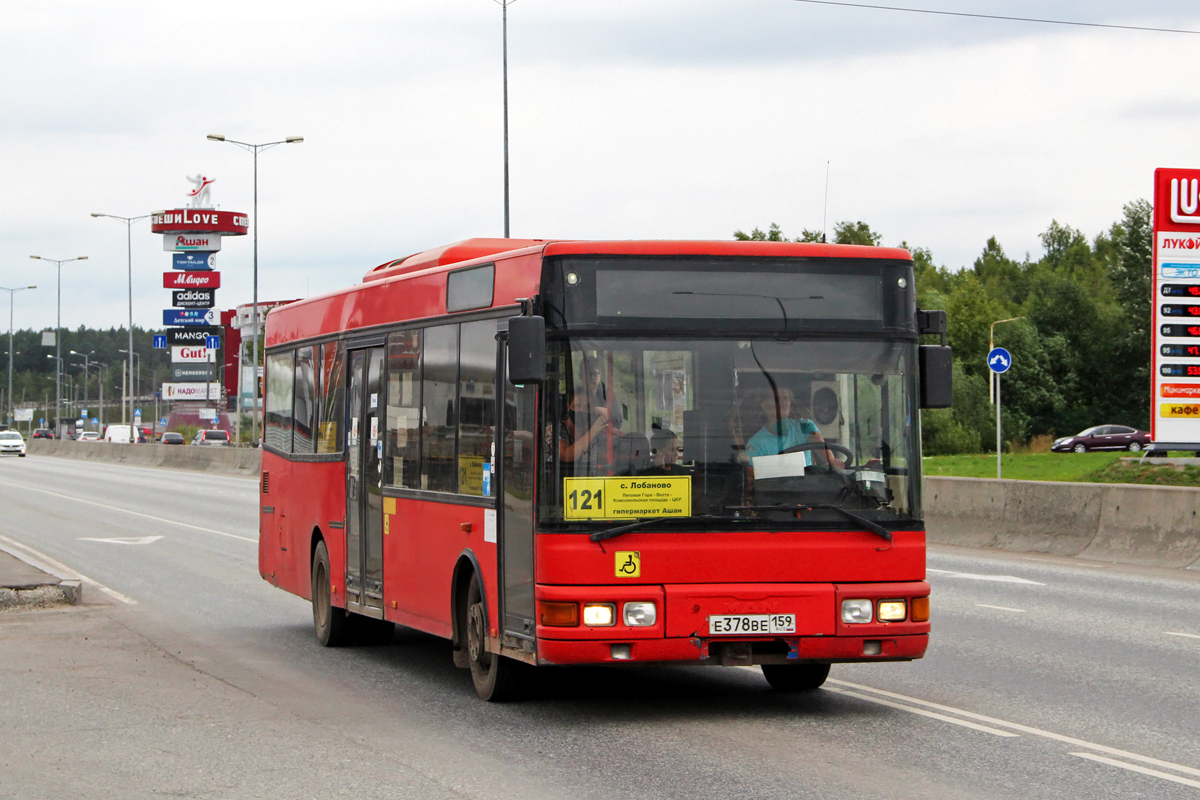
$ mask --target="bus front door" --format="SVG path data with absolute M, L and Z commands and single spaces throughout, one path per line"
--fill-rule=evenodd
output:
M 381 458 L 384 425 L 379 413 L 383 405 L 381 376 L 384 361 L 383 347 L 349 351 L 349 389 L 347 397 L 348 434 L 346 544 L 346 593 L 348 610 L 376 618 L 383 618 L 383 565 L 382 538 L 383 532 Z
M 537 392 L 534 386 L 515 386 L 507 381 L 504 349 L 500 348 L 500 376 L 502 451 L 499 479 L 500 497 L 500 562 L 503 576 L 500 586 L 504 645 L 532 655 L 535 651 L 534 543 L 534 477 L 537 465 L 535 456 L 537 439 L 536 406 Z

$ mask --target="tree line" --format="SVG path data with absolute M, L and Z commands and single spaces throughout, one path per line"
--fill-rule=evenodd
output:
M 129 349 L 129 334 L 126 328 L 94 329 L 81 326 L 77 330 L 62 330 L 63 390 L 64 399 L 90 400 L 94 404 L 99 396 L 99 382 L 103 376 L 106 403 L 118 403 L 122 390 L 123 364 L 129 356 L 121 351 Z M 52 406 L 55 393 L 55 346 L 42 346 L 43 331 L 38 330 L 18 330 L 13 334 L 13 406 L 47 408 L 46 401 Z M 140 363 L 141 395 L 151 395 L 170 375 L 170 350 L 153 350 L 151 337 L 164 331 L 133 327 L 133 349 L 136 355 L 135 366 Z M 7 336 L 0 343 L 5 372 L 8 367 Z M 83 396 L 85 353 L 88 365 L 87 398 Z M 7 374 L 0 376 L 0 391 L 7 392 Z M 2 406 L 7 414 L 8 403 L 6 398 Z
M 949 342 L 954 350 L 954 406 L 950 409 L 924 411 L 922 417 L 924 450 L 929 455 L 995 451 L 995 411 L 989 399 L 988 369 L 985 360 L 993 321 L 1018 318 L 995 327 L 994 343 L 1011 351 L 1014 365 L 1003 377 L 1002 423 L 1006 448 L 1027 444 L 1033 437 L 1070 435 L 1092 425 L 1112 423 L 1148 429 L 1150 410 L 1150 346 L 1152 251 L 1151 204 L 1143 199 L 1125 204 L 1121 217 L 1091 239 L 1076 229 L 1053 220 L 1040 237 L 1044 252 L 1038 257 L 1012 258 L 992 236 L 972 265 L 956 269 L 936 265 L 929 249 L 898 243 L 913 254 L 919 308 L 947 311 Z M 879 246 L 882 238 L 863 221 L 836 223 L 833 243 Z M 767 230 L 735 231 L 735 239 L 762 241 L 825 241 L 822 231 L 804 230 L 800 236 L 789 240 L 774 223 Z

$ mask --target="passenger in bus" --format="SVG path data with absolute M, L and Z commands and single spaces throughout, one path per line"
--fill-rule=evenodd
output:
M 558 451 L 560 463 L 588 463 L 593 466 L 602 460 L 601 446 L 604 442 L 604 434 L 609 428 L 609 411 L 603 406 L 589 408 L 589 394 L 584 388 L 576 391 L 569 397 L 564 417 L 559 428 Z
M 593 408 L 603 407 L 609 409 L 607 393 L 607 388 L 603 382 L 601 365 L 594 361 L 586 361 L 587 385 L 587 400 Z M 623 416 L 618 404 L 614 403 L 609 412 L 613 427 L 620 428 L 623 422 Z
M 757 390 L 752 397 L 752 406 L 762 411 L 763 424 L 758 432 L 751 436 L 746 445 L 746 452 L 749 458 L 777 455 L 795 446 L 807 443 L 824 442 L 823 437 L 813 420 L 805 418 L 791 418 L 794 395 L 790 389 L 780 388 L 777 393 L 770 389 Z M 844 463 L 829 450 L 823 447 L 804 452 L 806 465 L 811 466 L 814 462 L 814 453 L 817 463 L 822 465 L 831 464 L 838 468 L 844 468 Z
M 650 438 L 652 466 L 643 473 L 647 475 L 690 475 L 691 471 L 677 463 L 679 453 L 677 436 L 671 429 L 654 429 Z

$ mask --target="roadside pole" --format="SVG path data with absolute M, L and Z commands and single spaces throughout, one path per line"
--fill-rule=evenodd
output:
M 995 373 L 996 388 L 996 439 L 997 461 L 997 480 L 1002 479 L 1001 444 L 1002 440 L 1001 429 L 1001 378 L 1000 373 Z
M 1000 347 L 993 347 L 988 353 L 986 362 L 994 377 L 995 385 L 996 427 L 996 439 L 997 479 L 1002 479 L 1002 437 L 1001 414 L 1001 375 L 1009 370 L 1012 364 L 1011 354 L 1005 349 Z

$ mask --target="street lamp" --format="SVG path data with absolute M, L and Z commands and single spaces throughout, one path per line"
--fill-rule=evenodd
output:
M 503 72 L 503 126 L 504 168 L 504 238 L 510 238 L 509 174 L 509 139 L 507 59 L 507 8 L 516 0 L 493 0 L 502 7 L 502 50 Z
M 13 298 L 16 292 L 28 289 L 36 289 L 36 286 L 31 286 L 11 288 L 4 287 L 0 287 L 0 290 L 9 292 L 10 296 L 10 327 L 9 344 L 8 367 L 8 421 L 12 421 L 13 414 L 12 391 L 13 359 Z
M 56 391 L 55 424 L 58 437 L 61 438 L 61 384 L 62 370 L 61 343 L 61 264 L 77 261 L 87 260 L 88 256 L 81 256 L 69 259 L 58 260 L 31 254 L 32 259 L 48 261 L 57 265 L 57 313 L 55 334 L 57 367 L 56 378 Z
M 150 214 L 131 217 L 98 213 L 92 213 L 91 216 L 95 218 L 103 217 L 115 219 L 127 225 L 127 251 L 129 306 L 129 349 L 133 350 L 133 320 L 132 297 L 132 272 L 131 249 L 131 226 L 133 222 L 148 218 Z M 133 386 L 133 364 L 131 360 L 129 367 L 129 386 Z M 129 399 L 129 410 L 130 420 L 132 420 L 133 401 L 132 393 Z M 122 411 L 122 421 L 125 422 L 125 409 L 123 404 Z
M 85 359 L 84 364 L 85 369 L 84 376 L 83 399 L 84 406 L 86 406 L 88 401 L 88 367 L 90 355 L 94 355 L 94 351 L 90 351 L 87 353 L 82 353 L 72 350 L 69 353 L 73 355 L 81 356 Z
M 282 144 L 301 143 L 305 140 L 300 136 L 290 136 L 280 141 L 257 144 L 228 139 L 222 134 L 209 134 L 206 139 L 217 142 L 228 142 L 244 149 L 252 154 L 254 166 L 253 179 L 254 206 L 253 217 L 254 234 L 253 255 L 253 294 L 252 339 L 253 376 L 252 403 L 252 442 L 258 442 L 258 331 L 259 317 L 258 313 L 257 212 L 257 159 L 260 152 Z

